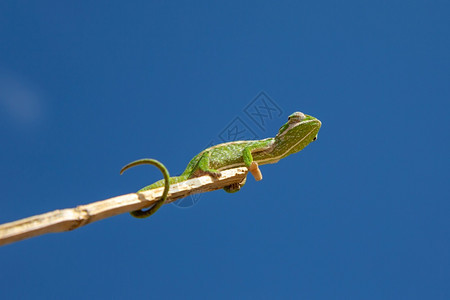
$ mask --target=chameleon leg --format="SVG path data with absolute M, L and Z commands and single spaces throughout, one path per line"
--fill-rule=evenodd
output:
M 130 163 L 125 166 L 121 169 L 120 174 L 121 174 L 128 169 L 135 166 L 143 164 L 150 164 L 156 166 L 163 173 L 164 177 L 164 190 L 161 199 L 156 202 L 151 208 L 145 211 L 143 210 L 137 210 L 130 213 L 133 217 L 140 218 L 145 218 L 150 216 L 156 212 L 164 203 L 166 200 L 169 189 L 170 183 L 170 178 L 169 173 L 166 167 L 160 162 L 156 160 L 152 159 L 142 159 Z M 145 190 L 145 188 L 139 191 Z
M 244 149 L 243 154 L 243 159 L 245 164 L 249 170 L 252 175 L 253 175 L 256 181 L 258 181 L 262 180 L 262 174 L 258 166 L 258 163 L 254 161 L 252 156 L 250 147 L 248 147 Z
M 202 156 L 199 161 L 196 170 L 192 173 L 194 173 L 196 178 L 197 177 L 204 175 L 209 175 L 213 177 L 213 178 L 217 178 L 220 177 L 220 173 L 216 170 L 209 167 L 209 163 L 210 153 L 209 151 L 206 151 Z
M 230 193 L 234 193 L 237 192 L 245 185 L 246 181 L 246 177 L 239 183 L 234 183 L 230 185 L 223 188 L 226 192 Z
M 260 170 L 257 162 L 253 161 L 248 169 L 249 169 L 250 173 L 254 176 L 255 180 L 258 181 L 262 180 L 262 174 Z

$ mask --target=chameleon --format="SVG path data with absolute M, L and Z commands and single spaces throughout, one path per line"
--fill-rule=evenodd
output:
M 145 218 L 150 216 L 158 210 L 165 202 L 170 185 L 205 175 L 208 175 L 214 178 L 219 178 L 223 170 L 245 166 L 254 177 L 256 181 L 262 180 L 262 175 L 258 165 L 271 164 L 276 163 L 281 159 L 300 151 L 317 138 L 321 123 L 318 119 L 300 112 L 295 112 L 289 116 L 288 120 L 279 130 L 275 137 L 258 140 L 235 141 L 219 144 L 208 148 L 202 151 L 190 160 L 186 168 L 179 176 L 170 177 L 169 173 L 165 166 L 157 160 L 151 159 L 142 159 L 134 161 L 128 164 L 121 169 L 120 174 L 132 167 L 143 164 L 149 164 L 154 165 L 160 169 L 165 178 L 138 190 L 140 192 L 161 187 L 165 187 L 162 197 L 150 209 L 132 211 L 131 215 L 137 218 Z M 232 184 L 224 188 L 225 192 L 234 193 L 240 190 L 246 182 L 246 176 L 242 182 Z

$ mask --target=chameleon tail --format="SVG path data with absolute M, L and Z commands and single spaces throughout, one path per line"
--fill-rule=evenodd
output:
M 164 203 L 166 201 L 169 189 L 170 183 L 170 179 L 169 181 L 170 176 L 168 171 L 166 167 L 160 162 L 156 160 L 152 159 L 141 159 L 132 162 L 128 164 L 121 169 L 120 174 L 121 174 L 128 169 L 142 164 L 150 164 L 156 166 L 163 173 L 164 177 L 164 190 L 161 199 L 156 202 L 150 209 L 146 210 L 137 210 L 130 213 L 133 217 L 140 218 L 145 218 L 150 216 L 156 212 Z

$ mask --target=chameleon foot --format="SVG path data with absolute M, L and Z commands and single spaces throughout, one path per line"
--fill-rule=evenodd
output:
M 221 173 L 216 171 L 206 171 L 206 174 L 216 179 L 221 177 Z
M 249 168 L 250 173 L 254 176 L 255 180 L 258 181 L 262 180 L 262 174 L 258 166 L 258 163 L 254 161 L 250 164 Z
M 223 188 L 226 192 L 230 193 L 234 193 L 237 192 L 245 185 L 246 181 L 246 177 L 239 183 L 234 183 Z

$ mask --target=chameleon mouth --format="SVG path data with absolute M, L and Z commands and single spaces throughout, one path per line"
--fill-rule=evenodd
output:
M 318 137 L 318 132 L 321 127 L 322 124 L 320 120 L 316 119 L 316 124 L 317 122 L 316 126 L 317 130 L 313 139 L 312 140 L 312 141 L 316 141 Z
M 316 135 L 317 133 L 321 127 L 322 124 L 321 121 L 313 117 L 309 116 L 308 115 L 309 119 L 302 122 L 299 124 L 304 124 L 309 123 L 309 125 L 313 127 L 317 130 Z
M 305 119 L 299 122 L 289 124 L 287 127 L 288 128 L 283 128 L 283 130 L 280 134 L 280 131 L 276 136 L 280 138 L 289 132 L 294 128 L 300 126 L 313 122 L 318 121 L 318 120 L 312 117 L 308 116 L 307 115 L 308 119 Z M 319 122 L 320 124 L 320 121 Z M 320 125 L 319 126 L 320 128 Z
M 302 122 L 300 122 L 304 124 L 307 123 L 311 123 L 309 122 L 316 123 L 313 125 L 315 125 L 319 128 L 320 128 L 322 124 L 320 120 L 312 116 L 308 115 L 306 115 L 306 119 Z
M 322 124 L 320 120 L 316 119 L 317 125 L 319 129 L 320 129 L 320 128 Z

